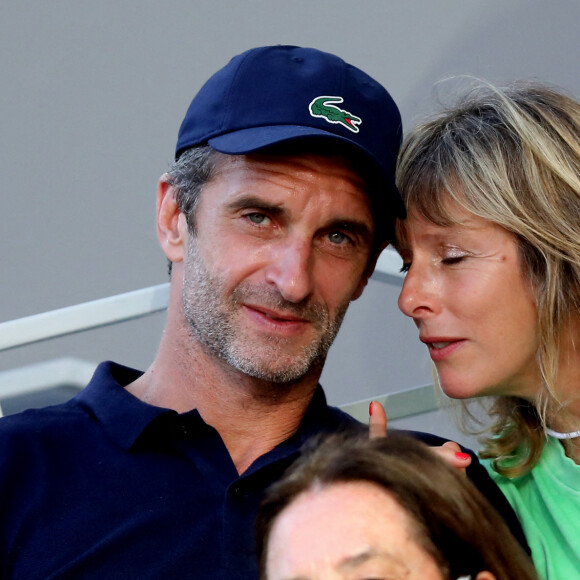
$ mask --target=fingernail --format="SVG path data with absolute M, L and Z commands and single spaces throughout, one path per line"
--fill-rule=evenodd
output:
M 373 402 L 370 402 L 369 407 L 369 416 L 372 416 L 373 412 Z
M 470 455 L 466 453 L 460 452 L 456 452 L 455 455 L 457 458 L 464 461 L 470 459 Z

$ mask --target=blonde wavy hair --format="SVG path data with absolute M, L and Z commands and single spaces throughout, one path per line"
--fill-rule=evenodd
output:
M 570 320 L 580 315 L 580 103 L 556 89 L 536 83 L 518 82 L 501 89 L 486 84 L 470 89 L 460 100 L 458 104 L 415 128 L 407 135 L 399 158 L 397 181 L 408 209 L 439 225 L 452 225 L 454 221 L 450 208 L 453 201 L 468 211 L 513 233 L 518 241 L 523 275 L 529 280 L 534 293 L 538 312 L 539 342 L 537 360 L 545 385 L 544 391 L 534 403 L 515 397 L 496 397 L 489 411 L 494 421 L 488 437 L 483 440 L 482 456 L 492 458 L 496 471 L 511 477 L 525 474 L 537 463 L 545 442 L 545 416 L 560 406 L 555 389 L 558 373 L 560 346 L 559 336 Z M 399 240 L 405 237 L 405 223 L 399 222 L 396 229 Z

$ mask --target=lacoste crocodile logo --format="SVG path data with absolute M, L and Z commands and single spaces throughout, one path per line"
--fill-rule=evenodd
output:
M 320 96 L 311 101 L 309 108 L 310 114 L 314 117 L 318 117 L 323 118 L 329 122 L 335 124 L 341 124 L 354 133 L 358 133 L 359 129 L 358 125 L 362 123 L 361 119 L 353 114 L 334 105 L 334 103 L 342 103 L 344 98 L 335 96 Z

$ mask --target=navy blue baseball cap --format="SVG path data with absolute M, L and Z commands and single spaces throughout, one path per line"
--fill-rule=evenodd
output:
M 402 138 L 402 121 L 397 105 L 384 87 L 367 74 L 336 56 L 316 49 L 278 45 L 254 48 L 236 56 L 205 83 L 193 100 L 180 127 L 176 149 L 176 159 L 189 147 L 206 144 L 223 154 L 240 155 L 255 152 L 276 145 L 302 139 L 322 139 L 331 139 L 355 150 L 384 184 L 386 203 L 395 216 L 405 217 L 405 209 L 394 179 L 396 161 Z

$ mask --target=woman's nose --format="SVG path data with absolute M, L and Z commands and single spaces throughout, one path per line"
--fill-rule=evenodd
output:
M 399 309 L 406 315 L 415 319 L 419 319 L 427 315 L 436 311 L 437 305 L 437 285 L 435 280 L 425 272 L 424 268 L 414 264 L 409 269 L 405 277 L 398 301 Z

